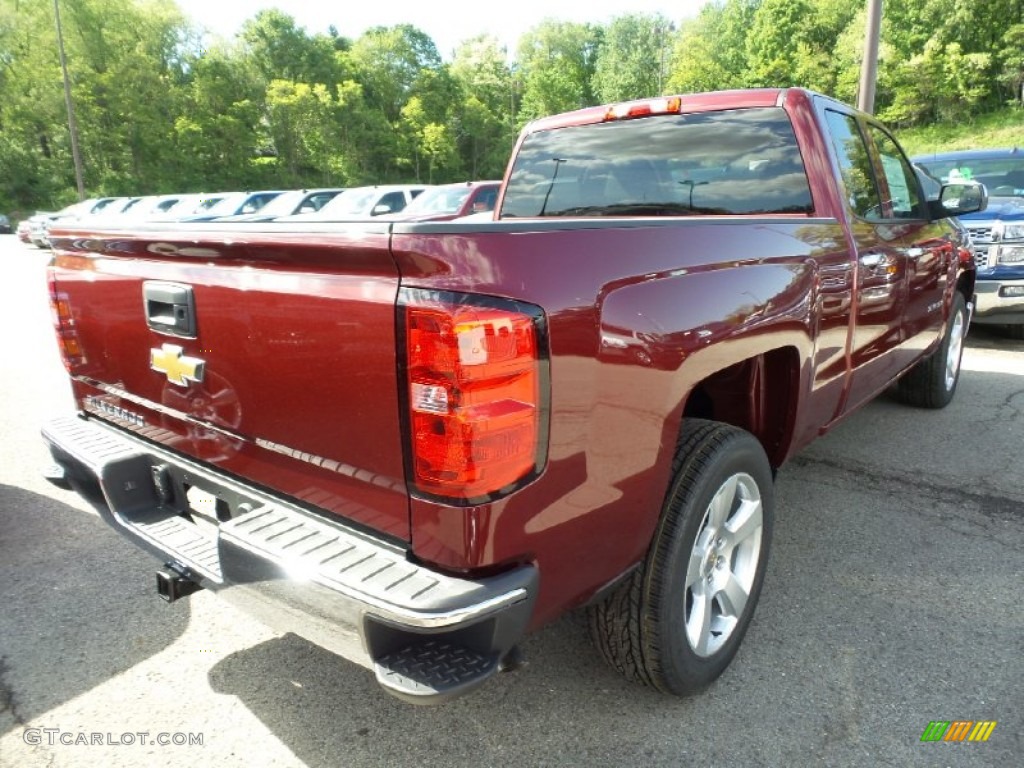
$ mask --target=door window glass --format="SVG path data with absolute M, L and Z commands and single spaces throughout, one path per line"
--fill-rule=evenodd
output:
M 877 126 L 868 126 L 880 158 L 888 192 L 890 215 L 895 218 L 905 219 L 910 218 L 924 218 L 916 178 L 908 162 L 893 139 Z
M 389 207 L 391 212 L 397 212 L 402 210 L 406 206 L 405 198 L 402 192 L 391 192 L 382 197 L 378 204 L 379 205 L 385 205 Z
M 877 220 L 882 218 L 881 199 L 875 182 L 868 151 L 855 119 L 851 116 L 828 110 L 825 115 L 839 163 L 842 180 L 850 207 L 855 214 L 863 218 Z

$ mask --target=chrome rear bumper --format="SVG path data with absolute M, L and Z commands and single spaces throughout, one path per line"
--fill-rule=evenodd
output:
M 381 686 L 405 699 L 423 703 L 441 700 L 470 690 L 496 672 L 500 662 L 526 630 L 537 586 L 537 570 L 530 565 L 484 579 L 461 579 L 411 562 L 402 547 L 301 507 L 97 421 L 68 416 L 48 424 L 41 430 L 55 460 L 78 491 L 89 498 L 110 525 L 170 566 L 176 574 L 215 591 L 276 629 L 292 632 L 375 671 Z M 186 491 L 192 486 L 216 498 L 219 522 L 205 526 L 189 513 Z

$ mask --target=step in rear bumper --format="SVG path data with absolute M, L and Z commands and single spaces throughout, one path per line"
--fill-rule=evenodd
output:
M 466 691 L 494 674 L 502 658 L 524 634 L 537 590 L 537 570 L 528 565 L 485 579 L 462 579 L 411 562 L 401 547 L 295 505 L 98 421 L 69 416 L 50 422 L 41 430 L 56 462 L 111 526 L 165 563 L 236 604 L 278 630 L 292 632 L 375 671 L 382 685 L 405 699 L 428 702 Z M 232 517 L 215 525 L 200 526 L 181 514 L 183 481 L 222 500 Z

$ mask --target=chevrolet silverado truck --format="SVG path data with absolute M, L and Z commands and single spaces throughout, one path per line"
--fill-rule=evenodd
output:
M 975 264 L 947 215 L 984 207 L 983 186 L 947 184 L 931 204 L 894 136 L 872 118 L 818 94 L 795 88 L 705 93 L 621 103 L 544 118 L 524 127 L 510 160 L 493 220 L 480 222 L 333 222 L 73 227 L 55 230 L 48 278 L 55 328 L 78 410 L 42 428 L 55 460 L 50 476 L 84 493 L 110 525 L 158 559 L 157 590 L 169 602 L 202 588 L 370 669 L 384 689 L 410 702 L 437 702 L 471 690 L 514 662 L 524 635 L 576 608 L 586 609 L 599 653 L 626 677 L 671 694 L 690 694 L 710 684 L 733 659 L 759 599 L 772 534 L 774 473 L 795 453 L 891 385 L 907 403 L 938 409 L 954 397 L 974 293 Z
M 973 321 L 982 325 L 1001 326 L 1013 339 L 1024 339 L 1024 147 L 954 151 L 920 156 L 911 160 L 939 182 L 961 179 L 969 179 L 985 185 L 992 198 L 985 210 L 965 214 L 957 217 L 970 233 L 971 244 L 977 264 L 976 303 Z

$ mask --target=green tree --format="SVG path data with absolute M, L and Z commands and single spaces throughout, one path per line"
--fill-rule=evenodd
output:
M 349 52 L 348 59 L 354 68 L 354 77 L 364 85 L 366 100 L 381 109 L 391 123 L 399 121 L 402 109 L 412 94 L 416 81 L 423 76 L 423 70 L 438 70 L 441 65 L 441 59 L 431 38 L 414 26 L 406 24 L 392 27 L 377 27 L 370 29 L 354 42 Z
M 347 80 L 336 87 L 336 94 L 338 121 L 333 127 L 337 134 L 340 150 L 331 160 L 331 169 L 344 184 L 354 185 L 379 182 L 387 179 L 388 169 L 394 169 L 395 159 L 399 152 L 397 134 L 382 112 L 367 102 L 362 84 L 353 80 Z
M 938 119 L 963 119 L 970 114 L 997 106 L 1010 95 L 1005 73 L 1006 56 L 1012 57 L 1020 48 L 1007 50 L 1004 46 L 1005 35 L 1017 24 L 1024 24 L 1024 3 L 1019 0 L 986 0 L 982 2 L 967 0 L 905 0 L 900 3 L 886 3 L 881 36 L 890 44 L 892 55 L 883 60 L 880 69 L 880 86 L 886 86 L 879 113 L 891 120 L 907 124 Z
M 864 49 L 866 18 L 866 11 L 862 8 L 838 34 L 832 61 L 833 75 L 833 86 L 827 93 L 846 103 L 855 104 L 857 100 Z M 879 51 L 879 60 L 884 68 L 884 62 L 892 60 L 894 53 L 892 45 L 883 38 L 880 42 Z M 876 103 L 881 104 L 887 103 L 890 95 L 886 83 L 884 81 L 876 83 Z
M 945 120 L 964 119 L 974 112 L 989 93 L 984 76 L 991 65 L 991 55 L 986 53 L 964 53 L 959 43 L 944 43 L 934 38 L 927 41 L 922 52 L 886 69 L 888 87 L 894 92 L 894 99 L 878 113 L 882 119 L 897 125 L 940 119 Z
M 280 10 L 262 10 L 243 24 L 239 37 L 247 54 L 256 68 L 268 83 L 272 80 L 288 80 L 300 83 L 333 85 L 351 75 L 345 69 L 343 57 L 338 56 L 338 52 L 346 50 L 351 42 L 335 35 L 310 35 L 303 29 L 297 26 L 294 18 Z
M 158 182 L 178 160 L 166 138 L 180 108 L 179 100 L 189 58 L 198 40 L 175 6 L 139 0 L 61 0 L 60 5 L 70 78 L 78 122 L 87 193 L 127 193 Z M 20 182 L 15 192 L 21 204 L 56 206 L 74 197 L 74 182 L 60 69 L 57 61 L 52 4 L 2 0 L 0 7 L 0 56 L 4 73 L 0 81 L 0 125 L 5 133 L 3 165 L 19 163 L 12 172 L 29 178 L 29 184 Z
M 259 175 L 253 161 L 259 154 L 272 155 L 272 147 L 265 144 L 260 134 L 260 125 L 263 119 L 265 91 L 260 75 L 250 61 L 226 47 L 214 47 L 193 61 L 181 111 L 173 124 L 173 144 L 179 157 L 189 159 L 174 182 L 180 190 L 206 190 L 240 188 L 259 186 Z
M 427 183 L 435 183 L 438 174 L 443 175 L 447 172 L 447 178 L 452 178 L 452 174 L 459 164 L 455 140 L 447 126 L 436 123 L 429 123 L 423 127 L 420 139 L 421 151 L 427 162 Z
M 273 139 L 278 171 L 277 185 L 291 187 L 307 186 L 314 179 L 324 186 L 337 182 L 331 159 L 340 153 L 340 143 L 335 129 L 337 105 L 329 89 L 323 84 L 312 85 L 275 78 L 268 86 L 266 92 L 266 105 L 270 132 Z
M 747 40 L 747 50 L 749 85 L 769 87 L 796 85 L 801 84 L 798 76 L 804 52 L 800 46 L 806 42 L 804 32 L 807 20 L 813 11 L 809 0 L 763 0 L 755 12 Z
M 236 41 L 202 48 L 198 34 L 173 5 L 156 0 L 59 0 L 89 194 L 203 190 L 315 183 L 359 184 L 425 178 L 435 181 L 500 176 L 518 130 L 526 120 L 604 102 L 658 94 L 761 85 L 806 85 L 850 102 L 856 100 L 863 46 L 864 2 L 856 0 L 712 0 L 676 33 L 663 17 L 625 14 L 605 26 L 544 20 L 520 38 L 514 65 L 493 38 L 473 38 L 458 47 L 450 64 L 443 63 L 431 38 L 413 26 L 376 27 L 352 42 L 336 33 L 309 34 L 282 11 L 259 11 L 246 23 Z M 938 120 L 966 120 L 1018 97 L 1024 81 L 1024 2 L 1017 0 L 904 0 L 884 4 L 876 110 L 888 121 L 905 126 Z M 51 209 L 74 199 L 76 192 L 50 0 L 0 0 L 0 210 Z
M 0 0 L 0 211 L 28 210 L 74 199 L 68 192 L 74 189 L 74 178 L 67 135 L 67 128 L 54 35 L 52 8 L 42 4 L 17 3 L 12 0 Z
M 745 84 L 747 63 L 746 50 L 746 38 L 759 0 L 730 0 L 726 2 L 711 2 L 704 6 L 696 18 L 683 24 L 677 36 L 671 63 L 667 89 L 679 93 L 707 91 L 740 87 Z
M 1018 23 L 1009 27 L 1005 32 L 1001 41 L 1001 45 L 996 55 L 997 60 L 1000 64 L 999 83 L 1006 88 L 1011 99 L 1024 101 L 1024 54 L 1024 23 Z
M 502 174 L 515 138 L 515 102 L 516 96 L 511 70 L 506 60 L 506 53 L 493 37 L 481 36 L 464 42 L 457 48 L 450 69 L 452 76 L 459 85 L 462 98 L 452 122 L 462 166 L 472 179 L 497 177 Z
M 518 76 L 522 85 L 522 99 L 517 121 L 521 124 L 538 117 L 597 104 L 593 90 L 593 81 L 601 36 L 601 28 L 592 25 L 548 20 L 531 29 L 520 39 L 518 47 Z
M 421 178 L 420 160 L 421 162 L 423 132 L 428 124 L 428 118 L 420 99 L 414 96 L 403 106 L 400 121 L 403 155 L 397 159 L 399 164 L 411 168 L 414 177 L 418 182 Z
M 627 14 L 614 18 L 602 37 L 593 79 L 593 90 L 599 101 L 605 103 L 660 95 L 665 89 L 670 61 L 671 43 L 675 27 L 660 14 Z
M 145 186 L 148 180 L 160 178 L 177 161 L 172 148 L 166 140 L 166 133 L 178 112 L 185 62 L 196 42 L 177 8 L 160 3 L 126 0 L 65 0 L 65 36 L 74 83 L 73 94 L 87 180 L 94 191 L 110 194 L 128 194 Z

